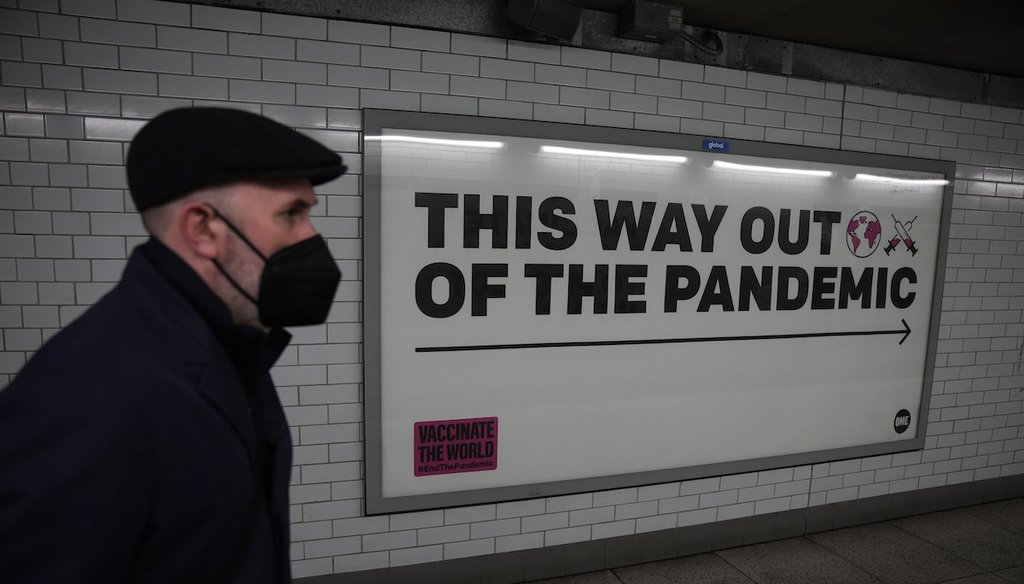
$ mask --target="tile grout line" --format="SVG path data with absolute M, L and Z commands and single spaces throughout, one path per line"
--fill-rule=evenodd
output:
M 845 556 L 836 551 L 829 549 L 809 536 L 814 534 L 810 534 L 803 536 L 803 537 L 819 548 L 827 552 L 852 566 L 876 581 L 885 583 L 885 580 L 870 571 L 865 567 L 859 564 L 852 559 Z M 833 529 L 828 531 L 831 532 L 839 531 L 839 529 Z
M 618 583 L 622 584 L 626 584 L 619 576 L 615 571 L 614 569 L 607 569 L 607 570 Z
M 993 573 L 982 566 L 978 565 L 957 553 L 956 551 L 924 538 L 910 531 L 895 523 L 895 520 L 890 520 L 886 522 L 891 524 L 898 529 L 911 536 L 944 551 L 968 564 L 977 568 L 982 571 L 978 575 L 987 574 Z M 951 510 L 932 512 L 935 513 L 941 513 L 949 511 L 958 511 L 961 509 L 953 509 Z M 931 514 L 929 513 L 924 514 L 915 515 L 909 516 L 912 518 Z
M 725 550 L 714 550 L 716 551 L 710 552 L 723 561 L 732 568 L 752 582 L 756 584 L 769 584 L 758 580 L 752 575 L 746 572 L 738 566 L 732 563 L 719 552 Z M 751 547 L 749 546 L 739 546 L 742 547 Z

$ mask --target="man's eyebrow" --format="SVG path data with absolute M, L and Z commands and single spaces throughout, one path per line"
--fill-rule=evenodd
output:
M 318 204 L 318 200 L 316 198 L 311 202 L 305 199 L 300 198 L 296 198 L 289 202 L 285 207 L 290 209 L 295 208 L 305 209 L 310 208 Z

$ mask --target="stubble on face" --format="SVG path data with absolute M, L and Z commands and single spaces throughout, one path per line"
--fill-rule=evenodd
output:
M 221 262 L 222 267 L 251 298 L 258 299 L 259 295 L 259 288 L 264 262 L 250 247 L 240 240 L 238 236 L 232 232 L 228 236 L 225 247 L 226 252 Z M 258 308 L 255 303 L 229 284 L 224 290 L 222 297 L 227 305 L 235 323 L 265 330 L 268 328 L 260 321 Z
M 237 285 L 253 298 L 258 298 L 260 279 L 263 267 L 263 260 L 230 229 L 224 229 L 224 253 L 215 260 Z M 219 269 L 217 277 L 208 283 L 213 291 L 226 304 L 234 323 L 266 330 L 268 328 L 260 322 L 257 305 L 236 288 Z M 239 190 L 236 184 L 209 190 L 203 193 L 202 199 L 217 211 L 215 212 L 242 229 L 236 222 L 240 220 L 239 205 Z

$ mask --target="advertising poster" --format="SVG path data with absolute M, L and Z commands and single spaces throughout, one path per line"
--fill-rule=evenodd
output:
M 920 448 L 921 412 L 927 397 L 952 174 L 946 163 L 630 131 L 426 115 L 368 112 L 365 126 L 367 290 L 368 507 L 375 512 L 594 490 Z

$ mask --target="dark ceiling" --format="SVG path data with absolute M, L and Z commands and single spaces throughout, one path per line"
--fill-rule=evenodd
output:
M 974 71 L 1024 78 L 1024 0 L 656 0 L 661 3 L 684 6 L 684 24 L 721 31 L 816 45 L 884 57 L 890 57 Z M 590 9 L 617 12 L 625 0 L 574 0 Z

